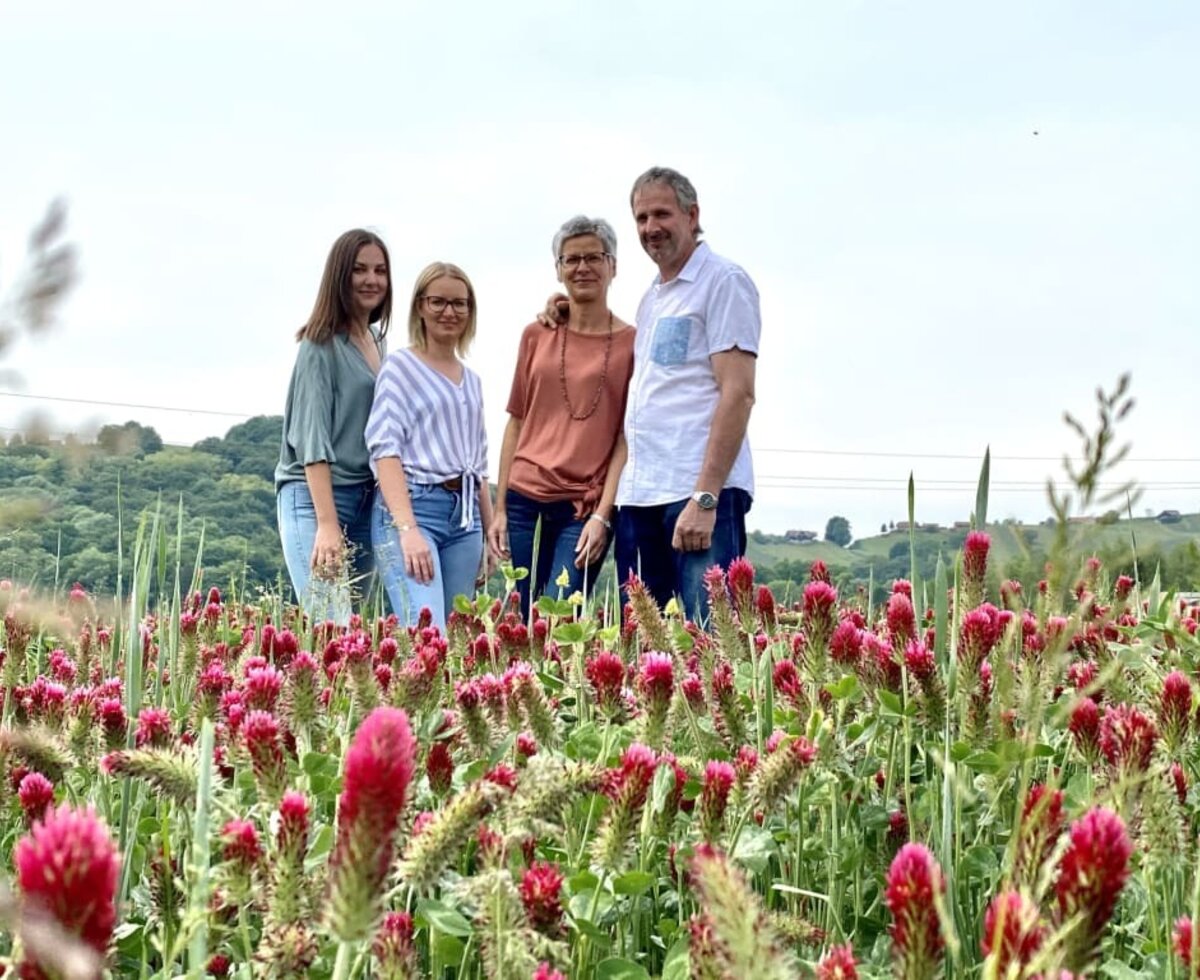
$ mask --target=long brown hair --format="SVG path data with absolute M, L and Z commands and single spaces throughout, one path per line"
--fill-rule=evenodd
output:
M 386 335 L 391 316 L 392 300 L 392 279 L 390 257 L 386 245 L 378 235 L 363 229 L 353 229 L 341 235 L 334 243 L 327 258 L 314 307 L 307 322 L 296 332 L 297 341 L 308 340 L 314 343 L 328 343 L 336 333 L 346 331 L 352 318 L 352 301 L 351 276 L 360 249 L 367 245 L 376 245 L 383 253 L 388 273 L 388 283 L 383 300 L 370 314 L 369 321 L 380 324 L 379 334 L 381 338 Z

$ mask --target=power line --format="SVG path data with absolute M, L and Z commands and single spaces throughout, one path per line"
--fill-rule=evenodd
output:
M 762 447 L 754 446 L 753 450 L 755 454 L 763 453 L 796 454 L 913 459 L 946 459 L 980 461 L 982 454 L 920 453 L 881 451 L 837 450 L 794 448 Z M 1052 456 L 1035 456 L 991 455 L 991 461 L 1020 461 L 1061 462 L 1064 455 Z M 1122 462 L 1155 463 L 1200 463 L 1200 457 L 1166 458 L 1141 458 L 1127 457 Z
M 12 392 L 0 392 L 0 396 L 32 400 L 48 401 L 111 407 L 172 412 L 190 414 L 200 414 L 247 419 L 253 417 L 247 413 L 233 412 L 200 408 L 186 408 L 160 405 L 120 402 L 59 396 L 36 395 Z
M 977 453 L 947 453 L 909 452 L 771 447 L 754 447 L 754 454 L 815 455 L 869 458 L 968 460 L 978 462 L 982 457 Z M 0 391 L 0 396 L 29 400 L 44 401 L 191 414 L 199 414 L 244 419 L 255 417 L 252 413 L 115 401 Z M 1158 457 L 1152 458 L 1126 457 L 1122 462 L 1133 463 L 1200 463 L 1200 457 Z M 1064 456 L 992 455 L 992 461 L 1039 462 L 1061 462 Z

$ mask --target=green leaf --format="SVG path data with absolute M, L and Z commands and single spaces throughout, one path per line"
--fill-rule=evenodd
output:
M 652 886 L 655 880 L 655 876 L 647 872 L 635 870 L 630 870 L 613 880 L 613 891 L 617 894 L 636 896 L 642 894 Z
M 766 868 L 770 859 L 777 851 L 777 845 L 771 833 L 762 827 L 754 826 L 747 826 L 742 829 L 733 854 L 734 859 L 756 874 L 762 873 Z
M 310 776 L 320 773 L 325 774 L 337 767 L 335 761 L 321 752 L 311 752 L 306 753 L 301 763 L 303 771 Z M 442 718 L 438 717 L 439 724 Z
M 463 615 L 471 615 L 473 612 L 471 600 L 467 598 L 464 594 L 457 594 L 453 601 L 453 607 L 455 611 Z
M 651 812 L 655 815 L 662 813 L 666 805 L 667 801 L 675 786 L 675 773 L 673 767 L 664 765 L 658 767 L 653 779 L 651 797 Z
M 595 889 L 588 889 L 577 893 L 571 897 L 568 907 L 573 918 L 580 922 L 594 922 L 589 916 L 595 894 Z M 595 918 L 600 919 L 612 906 L 614 901 L 612 896 L 605 891 L 601 891 L 596 899 Z
M 612 944 L 612 939 L 608 934 L 583 917 L 573 917 L 572 922 L 577 931 L 588 938 L 592 944 L 601 950 L 608 950 Z
M 598 885 L 599 881 L 598 877 L 592 872 L 588 870 L 583 870 L 567 879 L 566 884 L 571 894 L 577 894 L 583 891 L 593 889 Z
M 586 639 L 585 627 L 583 623 L 577 622 L 559 624 L 554 630 L 552 635 L 554 640 L 561 644 L 569 645 L 583 643 Z
M 459 912 L 436 900 L 419 900 L 416 907 L 416 916 L 430 926 L 440 932 L 450 936 L 467 937 L 471 935 L 472 929 L 469 921 Z
M 836 700 L 846 700 L 852 698 L 858 692 L 859 687 L 856 675 L 852 674 L 847 674 L 837 681 L 826 684 L 824 688 L 827 693 Z
M 989 879 L 999 870 L 999 862 L 992 847 L 984 845 L 978 845 L 968 849 L 959 864 L 960 872 L 967 878 Z
M 1142 980 L 1146 975 L 1133 969 L 1126 964 L 1116 961 L 1111 961 L 1104 964 L 1100 967 L 1100 973 L 1114 980 Z
M 976 505 L 974 516 L 974 529 L 981 531 L 985 529 L 987 521 L 988 498 L 990 477 L 990 445 L 985 452 L 978 483 Z
M 688 653 L 692 651 L 695 642 L 692 636 L 678 620 L 673 620 L 671 624 L 672 630 L 672 640 L 677 650 L 682 653 Z
M 1001 770 L 1002 760 L 997 753 L 989 751 L 976 751 L 967 756 L 963 761 L 964 765 L 977 772 L 993 774 Z
M 600 962 L 597 966 L 594 976 L 600 980 L 650 980 L 650 976 L 644 967 L 632 961 L 620 958 L 610 958 Z
M 897 715 L 903 715 L 904 711 L 903 703 L 899 695 L 891 691 L 885 689 L 881 689 L 877 691 L 880 702 L 885 711 Z
M 438 957 L 441 965 L 459 967 L 462 962 L 465 950 L 465 946 L 462 940 L 452 935 L 440 935 L 437 944 Z
M 334 838 L 334 829 L 332 825 L 327 824 L 320 827 L 314 837 L 307 856 L 307 862 L 311 864 L 324 859 L 331 849 Z
M 663 964 L 662 980 L 690 980 L 691 973 L 690 964 L 690 936 L 688 931 L 684 931 L 675 942 L 667 953 Z
M 570 602 L 564 599 L 560 599 L 547 595 L 542 595 L 537 602 L 537 607 L 542 616 L 563 618 L 570 617 L 573 613 L 573 608 Z

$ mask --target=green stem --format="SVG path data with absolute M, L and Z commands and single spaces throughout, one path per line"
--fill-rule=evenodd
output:
M 336 957 L 331 980 L 348 980 L 354 953 L 354 943 L 342 940 L 338 945 Z

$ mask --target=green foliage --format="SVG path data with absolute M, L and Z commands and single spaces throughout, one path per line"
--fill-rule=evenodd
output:
M 10 445 L 0 452 L 0 576 L 47 587 L 79 582 L 91 591 L 104 592 L 117 588 L 118 500 L 127 526 L 160 500 L 172 510 L 182 497 L 184 515 L 182 560 L 187 567 L 194 561 L 202 528 L 205 535 L 203 555 L 205 582 L 221 586 L 244 579 L 249 585 L 273 586 L 284 573 L 275 517 L 273 471 L 279 448 L 281 418 L 263 416 L 233 427 L 224 438 L 207 438 L 193 448 L 164 446 L 155 429 L 132 422 L 102 428 L 95 444 Z
M 844 517 L 835 515 L 828 520 L 824 534 L 825 540 L 841 547 L 846 547 L 852 539 L 852 535 L 850 522 Z

